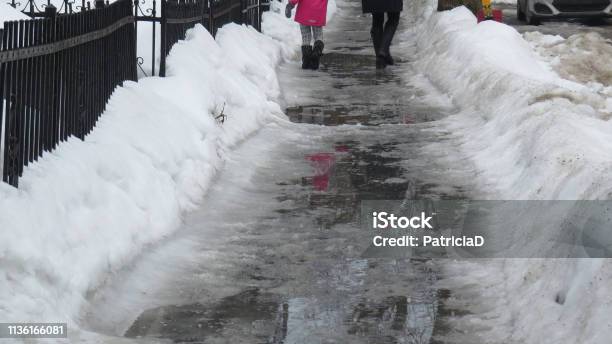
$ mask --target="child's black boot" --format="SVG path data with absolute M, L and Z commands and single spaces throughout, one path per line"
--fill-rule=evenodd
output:
M 320 59 L 323 54 L 324 47 L 324 43 L 320 40 L 316 40 L 314 44 L 312 58 L 312 63 L 311 68 L 316 71 L 319 67 L 320 63 Z
M 313 53 L 313 49 L 312 46 L 308 45 L 303 45 L 302 48 L 302 69 L 307 69 L 311 68 L 311 62 Z

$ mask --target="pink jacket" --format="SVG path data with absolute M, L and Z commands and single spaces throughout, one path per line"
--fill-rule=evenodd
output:
M 295 17 L 295 21 L 303 25 L 314 26 L 325 26 L 326 22 L 327 6 L 328 0 L 289 0 L 293 5 L 298 4 L 297 9 Z

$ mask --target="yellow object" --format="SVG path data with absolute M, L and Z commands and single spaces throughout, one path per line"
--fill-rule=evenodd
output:
M 485 18 L 491 18 L 492 16 L 492 11 L 491 0 L 482 0 L 483 13 Z

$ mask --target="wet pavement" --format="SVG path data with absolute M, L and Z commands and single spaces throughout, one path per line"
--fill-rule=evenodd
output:
M 369 45 L 368 18 L 360 15 L 360 0 L 340 2 L 342 9 L 326 32 L 327 47 L 320 71 L 301 71 L 298 60 L 281 66 L 280 75 L 288 115 L 292 122 L 269 125 L 234 152 L 199 208 L 185 217 L 183 227 L 170 242 L 154 248 L 102 290 L 91 297 L 91 310 L 84 316 L 93 331 L 132 338 L 191 343 L 440 343 L 453 331 L 445 325 L 444 317 L 462 311 L 445 309 L 443 302 L 452 292 L 436 288 L 441 262 L 418 259 L 366 259 L 361 256 L 370 243 L 368 234 L 359 225 L 360 207 L 363 200 L 462 199 L 478 195 L 471 167 L 465 161 L 453 160 L 453 145 L 448 134 L 434 129 L 436 121 L 452 113 L 452 106 L 432 105 L 426 91 L 407 82 L 405 76 L 413 74 L 409 56 L 398 56 L 398 65 L 376 72 Z M 447 150 L 431 151 L 428 146 L 449 141 Z

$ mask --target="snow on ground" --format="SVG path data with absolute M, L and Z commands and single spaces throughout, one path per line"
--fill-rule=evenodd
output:
M 182 213 L 195 208 L 224 162 L 227 152 L 265 125 L 286 120 L 278 103 L 281 92 L 275 69 L 282 59 L 294 58 L 299 47 L 299 31 L 296 24 L 279 13 L 264 13 L 264 26 L 267 36 L 245 26 L 229 24 L 218 31 L 216 40 L 200 25 L 187 32 L 187 38 L 174 46 L 168 58 L 167 78 L 142 78 L 138 83 L 128 82 L 115 90 L 96 128 L 84 141 L 72 138 L 25 169 L 18 190 L 0 182 L 0 238 L 0 318 L 4 321 L 50 321 L 69 322 L 71 340 L 91 340 L 98 336 L 79 329 L 79 313 L 91 292 L 151 246 L 172 234 L 182 221 Z M 329 1 L 333 13 L 335 1 Z
M 561 77 L 586 85 L 591 91 L 606 99 L 606 105 L 602 112 L 612 116 L 612 65 L 607 61 L 612 54 L 612 43 L 597 32 L 581 33 L 573 35 L 566 39 L 560 36 L 546 35 L 537 32 L 528 32 L 524 34 L 525 39 L 529 42 L 543 59 L 548 62 Z
M 194 208 L 223 164 L 225 153 L 267 123 L 285 119 L 276 100 L 280 93 L 275 67 L 293 49 L 246 26 L 228 24 L 219 31 L 216 42 L 201 25 L 189 31 L 186 39 L 174 46 L 168 59 L 168 78 L 142 78 L 138 83 L 126 82 L 114 92 L 97 126 L 84 142 L 73 138 L 26 169 L 17 190 L 5 184 L 0 185 L 0 254 L 3 263 L 0 268 L 0 318 L 4 321 L 68 321 L 72 334 L 77 335 L 78 321 L 75 317 L 89 292 L 141 253 L 143 249 L 171 234 L 181 222 L 181 213 Z M 224 125 L 214 118 L 222 114 L 226 116 Z
M 432 13 L 432 1 L 420 0 L 412 6 L 423 14 L 423 19 L 404 39 L 416 34 L 417 45 L 416 66 L 432 84 L 447 93 L 461 111 L 441 122 L 441 129 L 453 132 L 464 154 L 476 164 L 484 181 L 500 199 L 609 199 L 612 188 L 612 152 L 608 149 L 612 144 L 612 125 L 609 121 L 610 98 L 607 66 L 598 66 L 594 73 L 585 76 L 583 67 L 602 62 L 609 51 L 600 44 L 602 38 L 588 35 L 564 41 L 557 38 L 531 36 L 531 45 L 514 28 L 495 22 L 476 23 L 475 17 L 463 7 L 442 13 Z M 504 259 L 493 261 L 458 261 L 446 266 L 448 280 L 442 281 L 456 293 L 449 302 L 471 310 L 474 314 L 456 318 L 456 325 L 479 330 L 484 343 L 607 343 L 612 333 L 612 293 L 608 290 L 612 279 L 612 265 L 608 259 L 562 259 L 534 260 Z M 599 48 L 593 53 L 576 53 L 576 47 L 594 44 Z M 513 233 L 523 240 L 541 240 L 544 246 L 546 238 L 528 239 L 531 233 Z M 460 342 L 461 334 L 452 331 L 453 341 Z M 546 56 L 545 52 L 555 51 L 556 46 L 557 57 Z M 542 46 L 553 47 L 544 52 Z M 546 232 L 549 237 L 559 233 Z

